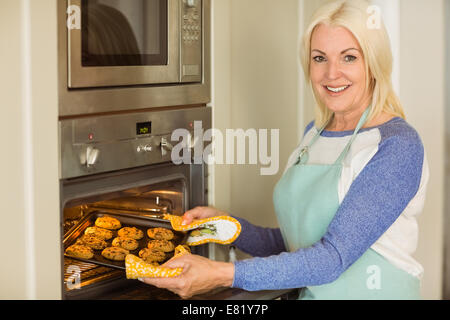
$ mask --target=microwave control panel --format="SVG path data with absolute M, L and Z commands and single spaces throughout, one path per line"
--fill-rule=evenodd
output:
M 202 80 L 203 27 L 203 21 L 202 0 L 180 0 L 181 2 L 181 44 L 181 82 L 201 82 Z

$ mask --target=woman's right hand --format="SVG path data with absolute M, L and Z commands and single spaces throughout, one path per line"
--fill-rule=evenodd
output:
M 197 220 L 209 218 L 219 216 L 228 216 L 229 214 L 223 211 L 217 209 L 213 207 L 203 207 L 199 206 L 185 212 L 183 216 L 183 218 L 182 225 L 186 225 L 190 224 L 194 221 L 192 220 Z

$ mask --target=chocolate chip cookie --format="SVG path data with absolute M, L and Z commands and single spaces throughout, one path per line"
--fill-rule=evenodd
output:
M 124 237 L 116 237 L 112 242 L 112 246 L 116 247 L 120 247 L 130 251 L 135 250 L 137 249 L 139 245 L 138 241 L 132 238 Z
M 78 240 L 77 238 L 76 244 L 87 246 L 95 250 L 102 250 L 107 247 L 107 242 L 90 234 L 83 234 Z
M 101 216 L 103 217 L 98 217 L 95 222 L 95 226 L 106 229 L 111 230 L 116 230 L 121 228 L 121 223 L 118 219 L 108 216 Z
M 143 231 L 135 227 L 124 227 L 118 231 L 118 235 L 121 237 L 125 237 L 130 238 L 137 240 L 143 239 L 144 235 Z
M 68 247 L 65 252 L 68 255 L 73 257 L 85 259 L 89 259 L 93 258 L 94 254 L 93 250 L 89 247 L 83 245 L 75 244 L 73 245 Z
M 144 261 L 148 263 L 155 262 L 161 262 L 165 260 L 166 258 L 166 254 L 160 250 L 148 248 L 144 248 L 139 251 L 139 257 L 141 257 Z
M 179 254 L 180 254 L 182 249 L 178 249 L 180 248 L 179 247 L 175 248 L 174 256 L 175 254 L 175 256 Z M 190 246 L 184 245 L 181 246 L 188 252 L 191 253 L 191 251 L 189 247 Z
M 108 240 L 112 239 L 113 235 L 113 231 L 109 230 L 95 226 L 92 227 L 88 227 L 85 231 L 85 235 L 86 234 L 92 235 L 100 239 L 104 240 Z
M 165 228 L 161 228 L 157 227 L 159 228 L 151 228 L 147 230 L 147 234 L 149 238 L 159 240 L 172 240 L 174 237 L 174 233 L 170 230 Z
M 106 247 L 102 252 L 102 256 L 106 258 L 107 259 L 115 261 L 124 261 L 126 257 L 129 253 L 129 251 L 123 248 L 119 247 Z
M 159 250 L 165 252 L 170 252 L 174 251 L 175 247 L 173 243 L 169 241 L 165 240 L 150 240 L 148 244 L 148 248 L 153 249 Z

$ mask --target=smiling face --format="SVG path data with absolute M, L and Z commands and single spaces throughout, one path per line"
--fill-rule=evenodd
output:
M 315 29 L 312 35 L 311 42 L 311 51 L 310 78 L 316 95 L 327 108 L 334 113 L 343 115 L 362 111 L 369 105 L 371 98 L 371 93 L 365 92 L 366 82 L 366 75 L 364 58 L 359 43 L 350 31 L 342 27 L 330 27 L 321 23 Z

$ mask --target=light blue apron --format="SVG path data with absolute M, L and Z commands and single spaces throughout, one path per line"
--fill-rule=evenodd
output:
M 280 227 L 286 246 L 291 253 L 301 248 L 310 247 L 324 236 L 339 206 L 338 185 L 342 170 L 342 164 L 357 134 L 366 121 L 370 108 L 369 106 L 362 116 L 352 137 L 335 163 L 330 165 L 306 164 L 308 160 L 308 151 L 319 138 L 326 125 L 322 128 L 312 140 L 307 147 L 302 150 L 296 165 L 289 168 L 277 184 L 274 191 L 274 205 Z M 365 253 L 332 283 L 318 286 L 310 286 L 302 289 L 299 299 L 343 299 L 363 300 L 374 299 L 420 299 L 420 283 L 419 279 L 396 267 L 372 249 L 368 249 Z

